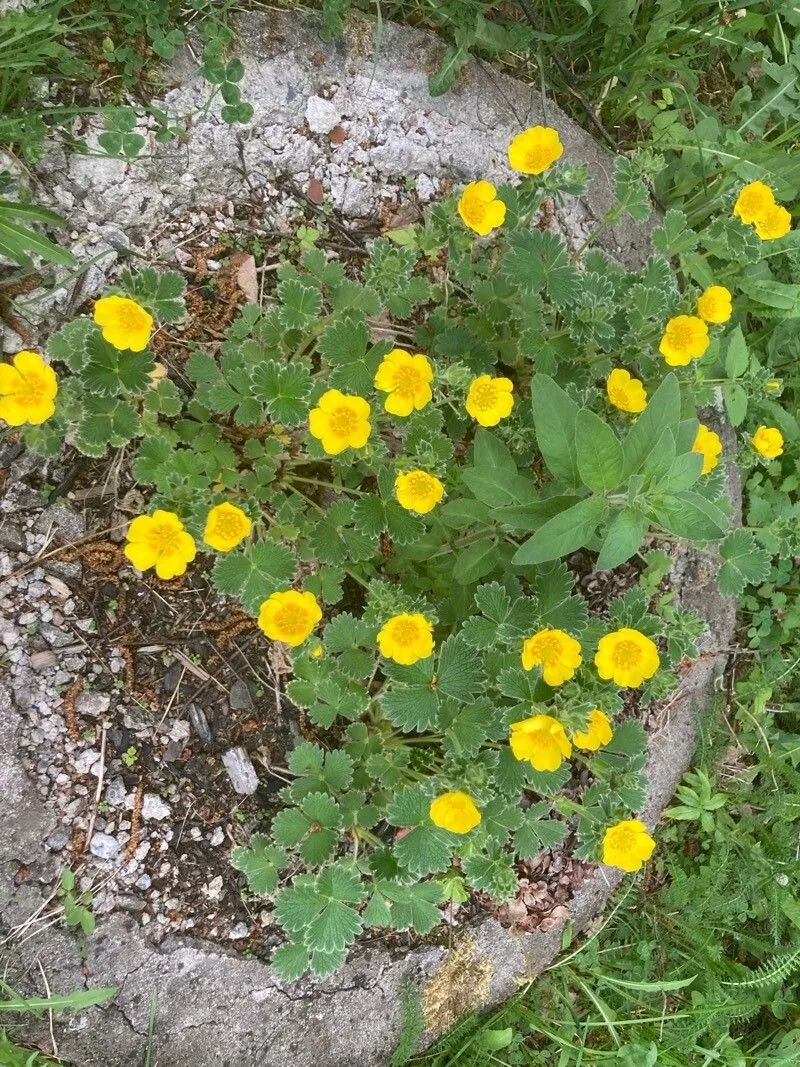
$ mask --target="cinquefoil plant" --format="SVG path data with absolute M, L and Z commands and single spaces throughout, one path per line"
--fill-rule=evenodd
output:
M 364 269 L 352 274 L 318 248 L 283 266 L 267 305 L 245 307 L 217 352 L 194 351 L 184 369 L 192 388 L 178 389 L 148 348 L 154 323 L 171 324 L 183 315 L 181 276 L 143 270 L 51 338 L 48 356 L 70 372 L 60 380 L 36 353 L 21 353 L 0 371 L 0 417 L 23 430 L 28 444 L 52 455 L 65 439 L 91 457 L 135 441 L 135 479 L 153 490 L 148 513 L 130 523 L 126 553 L 133 566 L 167 580 L 185 571 L 198 550 L 214 554 L 213 582 L 255 616 L 266 636 L 293 649 L 289 696 L 318 731 L 287 755 L 291 776 L 269 830 L 232 854 L 253 892 L 271 896 L 287 938 L 273 964 L 285 977 L 333 972 L 364 925 L 428 933 L 439 921 L 442 902 L 465 899 L 467 886 L 502 900 L 516 892 L 515 863 L 563 840 L 574 820 L 577 854 L 635 872 L 651 854 L 655 843 L 635 813 L 643 802 L 644 729 L 623 714 L 622 689 L 637 688 L 642 705 L 669 693 L 678 661 L 696 654 L 697 621 L 654 593 L 670 564 L 662 551 L 648 553 L 642 578 L 592 619 L 564 557 L 585 549 L 602 571 L 641 554 L 649 538 L 721 543 L 728 591 L 758 578 L 766 563 L 751 531 L 730 531 L 719 438 L 696 414 L 720 384 L 732 423 L 765 416 L 769 374 L 747 347 L 740 308 L 732 331 L 725 328 L 740 300 L 788 301 L 796 288 L 776 279 L 761 250 L 789 228 L 768 187 L 754 182 L 742 189 L 730 215 L 693 234 L 679 212 L 669 211 L 654 235 L 655 255 L 633 272 L 590 245 L 571 255 L 561 235 L 533 223 L 543 202 L 583 191 L 585 168 L 554 164 L 563 151 L 556 131 L 536 127 L 514 138 L 508 158 L 523 178 L 516 186 L 471 182 L 457 201 L 434 206 L 425 223 L 371 242 Z M 617 204 L 607 220 L 649 214 L 646 180 L 660 162 L 647 155 L 617 163 Z M 781 431 L 766 420 L 752 437 L 751 462 L 781 454 Z M 562 794 L 575 766 L 585 766 L 592 782 L 579 804 Z

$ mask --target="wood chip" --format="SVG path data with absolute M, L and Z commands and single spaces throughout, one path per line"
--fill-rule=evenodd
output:
M 312 177 L 309 181 L 306 190 L 306 195 L 311 202 L 316 205 L 322 205 L 324 198 L 324 192 L 322 184 L 318 178 Z
M 259 297 L 259 289 L 257 276 L 255 259 L 253 255 L 246 255 L 243 259 L 238 268 L 236 275 L 236 283 L 249 303 L 258 303 Z

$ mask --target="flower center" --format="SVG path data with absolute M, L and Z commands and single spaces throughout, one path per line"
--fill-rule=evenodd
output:
M 561 652 L 561 642 L 557 636 L 549 635 L 539 639 L 536 646 L 536 651 L 543 662 L 557 660 Z
M 396 369 L 394 374 L 393 391 L 404 395 L 412 394 L 421 385 L 421 377 L 419 371 L 412 366 L 401 366 Z
M 30 372 L 21 378 L 19 387 L 12 390 L 10 395 L 15 397 L 20 405 L 25 406 L 33 406 L 40 402 L 46 390 L 44 378 L 34 372 Z
M 633 667 L 639 664 L 641 657 L 641 651 L 639 647 L 635 642 L 623 640 L 616 644 L 612 656 L 613 661 L 616 666 L 626 669 Z
M 237 538 L 243 531 L 243 525 L 240 517 L 235 514 L 224 512 L 216 516 L 214 525 L 216 533 L 221 537 L 230 539 Z
M 685 322 L 672 323 L 670 330 L 670 339 L 675 348 L 688 348 L 692 342 L 692 330 L 689 324 Z
M 493 382 L 484 382 L 475 386 L 471 393 L 471 400 L 474 407 L 481 411 L 485 411 L 493 407 L 497 400 L 497 388 Z
M 152 541 L 156 550 L 163 554 L 169 554 L 177 550 L 180 530 L 171 525 L 157 524 L 153 529 L 151 536 Z
M 331 429 L 334 434 L 340 437 L 347 437 L 355 430 L 358 420 L 357 413 L 347 406 L 340 406 L 333 411 L 330 415 L 329 423 Z
M 468 197 L 462 204 L 462 210 L 468 221 L 473 224 L 480 224 L 484 220 L 487 205 L 483 202 L 473 197 Z
M 280 608 L 275 617 L 276 624 L 283 632 L 291 634 L 303 631 L 307 624 L 307 615 L 304 609 L 300 606 L 292 604 L 288 604 Z
M 624 828 L 615 830 L 614 845 L 623 852 L 629 853 L 635 848 L 636 844 L 637 836 L 635 832 L 628 828 Z
M 431 493 L 431 484 L 427 476 L 423 474 L 418 473 L 412 475 L 409 480 L 408 486 L 412 494 L 418 497 L 428 497 Z
M 118 324 L 126 330 L 131 331 L 137 330 L 142 326 L 143 320 L 142 312 L 139 308 L 131 304 L 125 303 L 117 306 Z
M 397 643 L 404 646 L 410 646 L 419 638 L 419 629 L 417 623 L 411 620 L 401 620 L 394 625 L 393 636 Z

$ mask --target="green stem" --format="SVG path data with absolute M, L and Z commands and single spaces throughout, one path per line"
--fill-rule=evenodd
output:
M 358 496 L 365 495 L 362 490 L 353 489 L 327 481 L 319 479 L 305 477 L 293 474 L 289 476 L 288 481 L 293 482 L 300 482 L 332 489 L 338 492 L 349 493 Z

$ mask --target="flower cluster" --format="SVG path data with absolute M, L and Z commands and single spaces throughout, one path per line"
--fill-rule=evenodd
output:
M 744 186 L 738 193 L 732 213 L 744 223 L 753 225 L 758 236 L 763 240 L 775 240 L 788 234 L 791 228 L 791 216 L 788 210 L 777 202 L 773 190 L 762 181 L 753 181 Z

